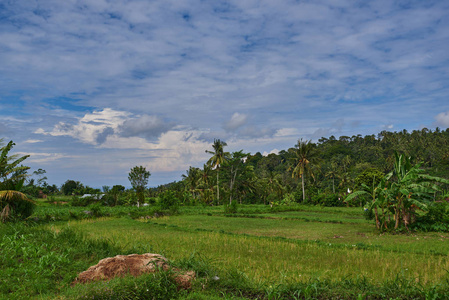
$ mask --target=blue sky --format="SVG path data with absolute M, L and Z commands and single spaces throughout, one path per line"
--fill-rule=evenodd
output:
M 299 138 L 316 140 L 321 137 L 363 134 L 376 134 L 382 130 L 398 131 L 449 126 L 449 2 L 445 1 L 186 1 L 108 1 L 100 0 L 78 1 L 0 1 L 0 136 L 16 142 L 15 153 L 32 155 L 26 162 L 32 169 L 45 168 L 50 183 L 59 185 L 71 178 L 95 187 L 118 184 L 129 186 L 127 175 L 132 166 L 142 165 L 151 171 L 150 186 L 179 180 L 189 166 L 201 167 L 208 157 L 204 150 L 209 149 L 215 137 L 228 142 L 227 150 L 268 153 L 294 146 Z

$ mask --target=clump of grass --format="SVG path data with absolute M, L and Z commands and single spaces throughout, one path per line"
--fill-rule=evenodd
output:
M 177 284 L 171 271 L 162 271 L 156 272 L 157 273 L 144 274 L 138 277 L 128 276 L 121 278 L 116 278 L 109 281 L 94 282 L 86 285 L 78 285 L 65 291 L 65 296 L 71 299 L 94 299 L 115 300 L 128 299 L 132 300 L 147 299 L 162 300 L 177 299 L 186 292 L 178 291 Z
M 38 295 L 55 293 L 62 287 L 66 286 L 74 280 L 78 273 L 85 270 L 91 265 L 96 263 L 102 258 L 119 254 L 126 254 L 106 241 L 94 241 L 86 239 L 84 235 L 69 228 L 64 228 L 58 232 L 45 229 L 40 226 L 31 226 L 18 223 L 10 225 L 3 225 L 0 230 L 2 234 L 0 240 L 0 282 L 0 298 L 25 298 Z

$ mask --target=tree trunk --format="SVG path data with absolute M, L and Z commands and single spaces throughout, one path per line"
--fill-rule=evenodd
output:
M 303 200 L 303 204 L 305 201 L 305 194 L 304 179 L 304 174 L 301 175 L 302 181 L 302 186 Z
M 376 225 L 377 229 L 380 229 L 380 225 L 381 227 L 380 222 L 378 216 L 378 211 L 377 207 L 374 208 L 375 214 Z
M 217 167 L 217 205 L 221 204 L 219 202 L 220 197 L 219 199 L 219 170 Z

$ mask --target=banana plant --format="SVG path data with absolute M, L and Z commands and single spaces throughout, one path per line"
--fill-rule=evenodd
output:
M 435 183 L 442 183 L 449 184 L 449 180 L 443 178 L 422 174 L 424 170 L 420 169 L 420 164 L 412 165 L 411 158 L 401 154 L 395 153 L 394 158 L 394 168 L 391 172 L 384 176 L 377 186 L 370 187 L 362 185 L 363 190 L 354 192 L 347 197 L 345 201 L 350 201 L 360 196 L 367 195 L 372 199 L 368 209 L 374 210 L 375 214 L 377 228 L 383 230 L 388 230 L 392 214 L 394 221 L 394 229 L 398 229 L 402 221 L 405 227 L 414 221 L 414 217 L 417 210 L 427 211 L 427 205 L 432 199 L 435 193 L 440 190 L 439 186 Z

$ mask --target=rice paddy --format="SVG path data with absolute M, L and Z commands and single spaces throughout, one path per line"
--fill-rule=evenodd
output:
M 370 221 L 365 220 L 361 210 L 353 208 L 296 207 L 287 211 L 273 210 L 266 207 L 241 207 L 238 214 L 225 215 L 222 208 L 186 207 L 180 214 L 154 218 L 151 209 L 141 210 L 137 215 L 134 209 L 118 208 L 108 210 L 105 218 L 67 218 L 83 212 L 62 207 L 49 207 L 36 215 L 48 221 L 29 226 L 15 225 L 0 225 L 2 236 L 0 242 L 1 264 L 0 299 L 34 298 L 39 299 L 108 299 L 114 295 L 115 299 L 173 299 L 174 295 L 180 299 L 380 299 L 388 298 L 407 299 L 443 299 L 449 291 L 449 234 L 417 232 L 401 234 L 379 234 Z M 191 291 L 177 291 L 165 276 L 117 279 L 110 284 L 100 283 L 74 287 L 70 285 L 77 274 L 107 256 L 147 252 L 162 254 L 178 267 L 196 270 L 198 277 Z M 149 294 L 136 285 L 152 287 L 158 294 Z

